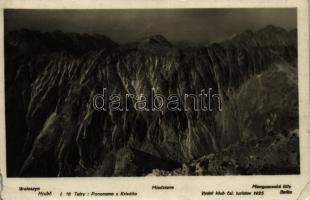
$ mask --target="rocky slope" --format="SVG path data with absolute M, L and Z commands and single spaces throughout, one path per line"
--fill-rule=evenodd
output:
M 248 31 L 219 42 L 201 46 L 176 47 L 159 34 L 130 44 L 119 45 L 104 36 L 95 36 L 60 33 L 44 33 L 26 30 L 12 32 L 5 35 L 5 67 L 6 113 L 8 176 L 137 176 L 146 175 L 156 169 L 170 172 L 184 165 L 200 162 L 209 154 L 214 155 L 211 159 L 214 166 L 202 174 L 245 174 L 299 173 L 299 152 L 298 135 L 292 139 L 291 133 L 298 128 L 297 49 L 296 30 L 289 32 L 281 28 L 270 26 L 256 32 Z M 150 96 L 151 88 L 165 96 L 175 94 L 182 98 L 186 93 L 199 94 L 202 89 L 211 88 L 221 96 L 223 110 L 209 112 L 189 110 L 175 112 L 166 110 L 150 112 L 136 111 L 132 102 L 129 106 L 130 112 L 122 111 L 97 111 L 93 108 L 92 99 L 95 94 L 102 93 L 102 88 L 107 88 L 108 93 L 130 94 Z M 278 160 L 266 159 L 260 167 L 253 169 L 245 164 L 234 165 L 234 170 L 213 170 L 225 163 L 227 157 L 237 160 L 260 155 L 256 150 L 261 148 L 249 143 L 258 143 L 268 137 L 267 146 L 262 147 L 278 157 L 277 152 L 295 152 Z M 282 145 L 291 145 L 291 149 L 273 145 L 278 137 L 283 137 Z M 229 152 L 243 151 L 246 155 Z M 240 167 L 246 168 L 246 170 L 236 170 Z

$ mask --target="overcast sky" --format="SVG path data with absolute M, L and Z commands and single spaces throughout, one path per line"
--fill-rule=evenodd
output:
M 161 34 L 171 41 L 186 40 L 190 40 L 194 42 L 220 40 L 224 38 L 243 31 L 246 29 L 256 30 L 270 24 L 288 29 L 296 28 L 297 24 L 296 8 L 281 8 L 279 9 L 171 9 L 149 10 L 5 10 L 5 30 L 9 31 L 22 28 L 45 31 L 43 32 L 59 30 L 66 32 L 73 32 L 95 34 L 103 34 L 117 42 L 124 42 L 136 40 L 150 35 Z

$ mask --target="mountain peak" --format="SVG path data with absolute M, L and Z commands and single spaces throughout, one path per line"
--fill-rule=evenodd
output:
M 273 34 L 275 33 L 276 34 L 287 34 L 287 32 L 284 28 L 275 26 L 273 25 L 267 25 L 267 26 L 257 31 L 257 33 Z
M 246 30 L 238 34 L 233 36 L 232 39 L 227 41 L 228 44 L 241 44 L 255 46 L 277 46 L 281 45 L 288 46 L 295 45 L 295 37 L 294 32 L 290 33 L 286 29 L 272 25 L 268 25 L 254 32 L 250 30 Z M 292 35 L 294 36 L 289 36 Z
M 172 47 L 173 46 L 164 36 L 157 34 L 159 35 L 152 35 L 144 39 L 143 38 L 142 44 L 155 45 L 160 45 Z
M 73 53 L 80 53 L 87 52 L 92 50 L 109 49 L 119 45 L 113 41 L 109 38 L 104 35 L 92 35 L 76 33 L 67 33 L 60 31 L 47 32 L 43 32 L 36 30 L 21 29 L 5 33 L 11 46 L 24 47 L 19 50 L 41 53 L 48 51 L 48 52 L 52 52 L 61 50 Z

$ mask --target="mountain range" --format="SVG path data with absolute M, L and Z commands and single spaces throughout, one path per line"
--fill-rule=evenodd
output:
M 57 32 L 42 32 L 24 29 L 11 32 L 5 34 L 5 98 L 7 161 L 8 177 L 87 176 L 134 176 L 157 175 L 213 175 L 236 174 L 299 174 L 299 166 L 297 46 L 297 30 L 288 31 L 271 25 L 257 31 L 248 30 L 221 41 L 213 42 L 206 42 L 195 45 L 185 41 L 178 44 L 168 41 L 163 35 L 153 35 L 138 41 L 120 45 L 105 36 Z M 128 112 L 114 111 L 100 112 L 93 109 L 92 97 L 100 92 L 106 87 L 109 93 L 144 95 L 149 96 L 152 87 L 165 96 L 175 94 L 180 97 L 190 93 L 195 94 L 206 88 L 211 88 L 220 95 L 222 102 L 222 111 L 206 112 L 193 110 L 174 112 L 166 110 L 162 112 L 142 112 L 132 109 Z

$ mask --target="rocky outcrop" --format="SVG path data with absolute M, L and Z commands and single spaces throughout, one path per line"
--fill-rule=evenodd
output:
M 173 176 L 188 175 L 192 176 L 211 175 L 229 175 L 233 174 L 248 175 L 256 175 L 263 174 L 268 175 L 294 174 L 299 173 L 299 138 L 297 130 L 293 130 L 288 135 L 278 134 L 268 135 L 258 139 L 246 140 L 238 142 L 223 149 L 222 151 L 206 155 L 183 164 L 182 167 L 173 170 L 153 169 L 151 173 L 147 176 Z
M 178 48 L 161 36 L 156 35 L 135 43 L 120 45 L 103 36 L 83 36 L 75 34 L 53 33 L 43 33 L 23 30 L 7 34 L 5 46 L 6 58 L 6 120 L 9 176 L 133 176 L 146 175 L 154 169 L 169 170 L 177 169 L 183 164 L 208 154 L 220 152 L 226 148 L 241 141 L 258 140 L 274 133 L 285 134 L 298 128 L 297 52 L 296 34 L 277 27 L 268 27 L 256 32 L 246 32 L 224 41 L 201 46 Z M 221 98 L 223 111 L 219 112 L 215 109 L 211 112 L 195 111 L 192 106 L 186 111 L 170 111 L 166 110 L 147 112 L 135 110 L 131 101 L 128 111 L 95 111 L 92 102 L 93 95 L 102 93 L 102 88 L 107 88 L 107 93 L 112 94 L 119 93 L 124 97 L 126 93 L 149 96 L 152 88 L 164 96 L 175 94 L 181 98 L 185 94 L 199 94 L 202 89 L 212 88 Z M 280 173 L 298 173 L 298 164 L 293 170 L 285 171 Z M 279 166 L 272 165 L 276 173 Z M 230 173 L 242 173 L 237 170 Z M 257 170 L 257 174 L 266 172 Z

